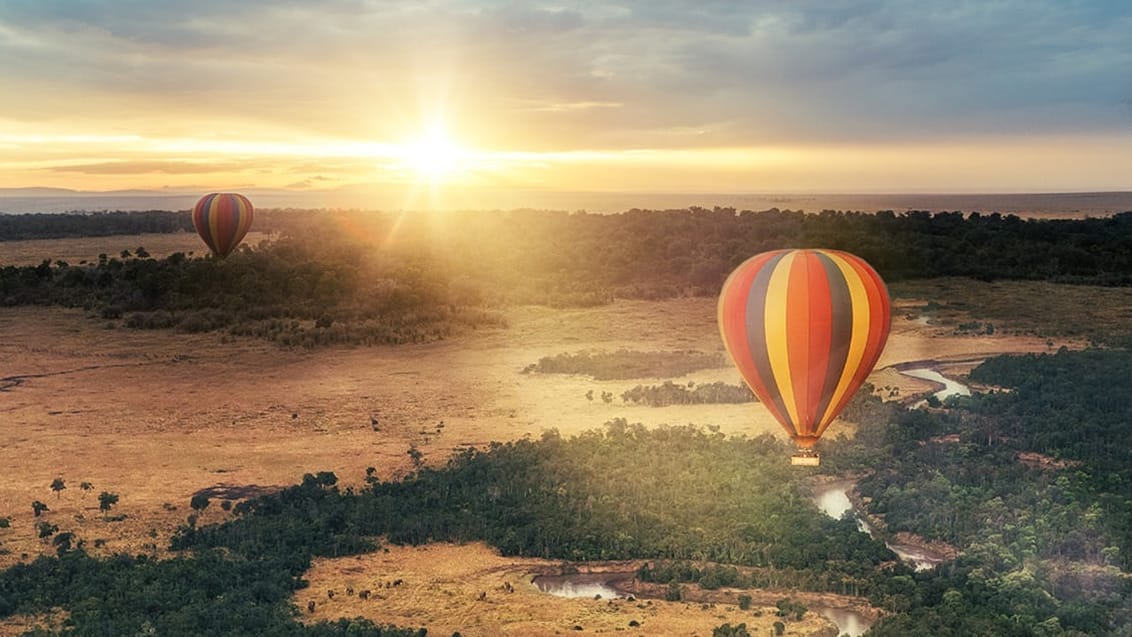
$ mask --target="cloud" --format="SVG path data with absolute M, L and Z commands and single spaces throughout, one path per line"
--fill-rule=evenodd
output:
M 78 173 L 92 175 L 169 174 L 173 175 L 196 174 L 207 174 L 247 170 L 247 165 L 235 163 L 213 163 L 163 160 L 152 161 L 111 161 L 82 164 L 66 164 L 50 166 L 50 170 L 57 172 Z
M 830 3 L 813 0 L 670 0 L 552 3 L 329 0 L 324 2 L 199 0 L 191 3 L 168 0 L 7 0 L 0 4 L 0 124 L 63 126 L 78 132 L 176 137 L 283 139 L 293 137 L 401 142 L 433 117 L 443 118 L 463 143 L 489 149 L 528 151 L 925 142 L 978 138 L 1124 134 L 1131 129 L 1128 103 L 1132 96 L 1132 6 L 1097 1 L 1003 0 L 994 3 L 881 0 Z M 193 169 L 188 163 L 137 162 L 142 173 Z M 116 170 L 131 165 L 92 157 L 85 170 Z

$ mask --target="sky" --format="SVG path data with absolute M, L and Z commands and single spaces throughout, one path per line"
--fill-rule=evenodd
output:
M 567 191 L 773 193 L 1032 192 L 1132 189 L 1132 3 L 1064 0 L 859 0 L 543 2 L 296 0 L 3 0 L 0 4 L 0 188 L 40 186 L 89 190 L 289 188 L 537 189 Z

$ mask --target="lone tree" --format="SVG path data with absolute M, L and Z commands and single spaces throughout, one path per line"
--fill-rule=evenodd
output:
M 83 492 L 84 497 L 87 492 L 93 490 L 93 484 L 87 481 L 80 482 L 80 488 Z
M 58 553 L 61 554 L 71 550 L 73 546 L 75 538 L 73 532 L 62 532 L 64 533 L 59 533 L 53 538 L 52 543 L 56 548 Z
M 195 511 L 202 511 L 208 507 L 210 503 L 210 500 L 207 494 L 203 493 L 198 493 L 191 498 L 190 507 Z
M 53 481 L 50 486 L 51 490 L 55 492 L 57 496 L 57 499 L 59 499 L 62 490 L 66 489 L 65 481 L 60 477 L 56 477 Z
M 33 512 L 35 517 L 39 517 L 44 512 L 49 510 L 48 506 L 40 501 L 37 500 L 32 503 Z
M 415 470 L 420 470 L 423 464 L 423 454 L 417 447 L 415 443 L 411 443 L 407 454 L 410 458 Z
M 114 505 L 118 502 L 119 498 L 118 494 L 104 491 L 99 496 L 99 508 L 104 514 L 108 514 L 112 507 Z
M 58 526 L 45 521 L 37 523 L 38 538 L 43 539 L 48 538 L 58 530 Z

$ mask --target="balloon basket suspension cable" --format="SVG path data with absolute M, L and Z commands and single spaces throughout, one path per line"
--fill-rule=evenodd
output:
M 799 449 L 791 458 L 791 465 L 796 466 L 820 466 L 820 455 L 811 449 Z

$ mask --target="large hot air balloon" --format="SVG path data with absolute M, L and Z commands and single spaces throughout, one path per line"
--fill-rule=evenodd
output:
M 723 285 L 718 306 L 718 320 L 725 347 L 750 388 L 789 434 L 800 450 L 791 463 L 815 466 L 820 461 L 812 447 L 854 394 L 879 359 L 891 327 L 889 298 L 883 280 L 863 259 L 837 250 L 775 250 L 757 255 L 740 264 Z
M 237 247 L 246 234 L 253 221 L 253 206 L 247 198 L 240 194 L 228 193 L 211 193 L 202 197 L 193 208 L 192 218 L 195 229 L 216 256 L 223 258 Z

